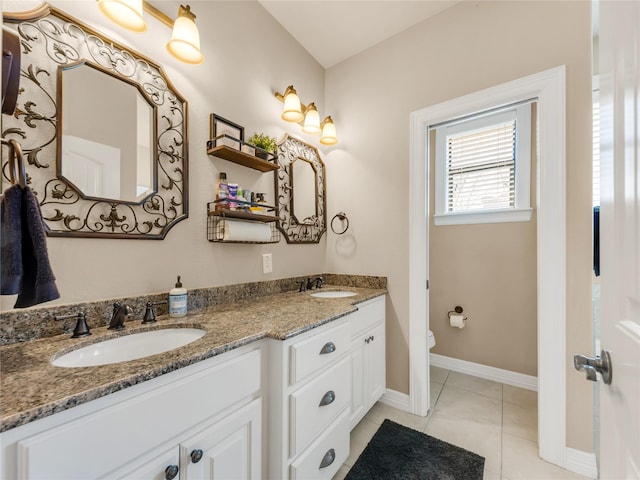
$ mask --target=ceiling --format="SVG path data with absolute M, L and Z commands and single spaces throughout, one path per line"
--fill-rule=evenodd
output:
M 450 7 L 462 0 L 269 0 L 258 0 L 262 5 L 324 68 L 329 68 L 346 59 L 373 46 Z

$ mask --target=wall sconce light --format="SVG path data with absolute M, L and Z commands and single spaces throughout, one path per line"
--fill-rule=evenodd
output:
M 138 32 L 144 32 L 147 28 L 143 15 L 143 10 L 151 15 L 172 29 L 172 35 L 166 47 L 170 54 L 179 60 L 191 64 L 199 64 L 203 62 L 204 58 L 200 50 L 199 32 L 195 22 L 195 16 L 191 11 L 189 6 L 180 5 L 177 17 L 175 21 L 159 10 L 144 0 L 97 0 L 100 10 L 110 19 L 124 28 Z
M 331 117 L 332 116 L 327 116 L 323 121 L 321 125 L 322 131 L 322 135 L 319 143 L 326 145 L 334 145 L 338 143 L 336 132 L 336 128 Z
M 306 133 L 315 134 L 321 133 L 320 120 L 318 111 L 314 103 L 310 103 L 306 110 L 304 118 L 304 123 L 302 127 L 302 131 Z
M 301 103 L 296 91 L 291 84 L 286 88 L 284 95 L 276 93 L 276 97 L 284 103 L 283 111 L 281 115 L 282 119 L 289 122 L 301 122 L 304 118 Z
M 284 94 L 275 91 L 275 97 L 284 104 L 281 118 L 286 121 L 298 123 L 302 125 L 302 131 L 306 133 L 315 134 L 321 134 L 320 142 L 324 145 L 334 145 L 338 143 L 335 125 L 330 115 L 321 122 L 317 108 L 313 102 L 306 106 L 301 102 L 293 85 L 289 85 L 285 90 Z

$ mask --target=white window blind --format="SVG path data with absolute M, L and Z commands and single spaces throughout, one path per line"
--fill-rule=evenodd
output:
M 599 99 L 599 91 L 595 90 L 593 94 L 592 112 L 593 118 L 593 184 L 592 188 L 593 198 L 593 206 L 600 206 L 600 122 Z
M 447 137 L 447 212 L 457 212 L 475 210 L 512 208 L 515 206 L 515 169 L 516 125 L 515 118 L 506 122 L 490 126 L 484 129 L 469 133 L 465 132 Z
M 434 220 L 436 225 L 468 223 L 482 223 L 512 221 L 525 221 L 531 219 L 530 197 L 531 115 L 530 102 L 488 113 L 482 112 L 463 119 L 436 127 L 436 206 Z

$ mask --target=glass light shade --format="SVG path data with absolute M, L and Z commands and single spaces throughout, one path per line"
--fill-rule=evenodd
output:
M 195 22 L 195 16 L 190 10 L 189 6 L 185 7 L 181 5 L 179 8 L 179 12 L 174 24 L 171 38 L 166 47 L 169 52 L 176 58 L 186 63 L 195 64 L 199 64 L 203 62 L 204 58 L 200 50 L 200 43 L 199 32 Z
M 110 19 L 119 25 L 130 30 L 137 32 L 144 32 L 147 28 L 143 18 L 143 0 L 98 0 L 98 4 L 101 11 Z
M 304 124 L 302 128 L 303 132 L 313 134 L 320 134 L 321 131 L 319 114 L 316 107 L 314 103 L 311 103 L 307 108 L 305 116 Z
M 321 144 L 326 145 L 334 145 L 338 143 L 336 131 L 336 128 L 330 116 L 329 116 L 323 121 L 322 130 L 322 135 L 320 141 Z
M 304 116 L 302 112 L 301 105 L 299 98 L 296 91 L 290 85 L 285 92 L 284 99 L 284 104 L 283 111 L 281 115 L 282 119 L 289 122 L 299 122 L 303 120 Z

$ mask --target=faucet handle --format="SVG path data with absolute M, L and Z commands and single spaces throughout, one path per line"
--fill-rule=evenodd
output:
M 147 302 L 146 307 L 146 309 L 142 323 L 143 324 L 154 323 L 156 322 L 156 318 L 154 308 L 154 303 L 150 302 Z
M 73 314 L 60 316 L 56 316 L 53 318 L 57 321 L 73 318 L 77 319 L 76 325 L 71 338 L 79 338 L 91 335 L 90 330 L 86 321 L 86 313 L 80 310 L 77 314 Z
M 154 306 L 168 303 L 165 301 L 160 301 L 158 302 L 147 302 L 146 309 L 142 323 L 142 324 L 155 323 L 156 321 L 156 316 Z

